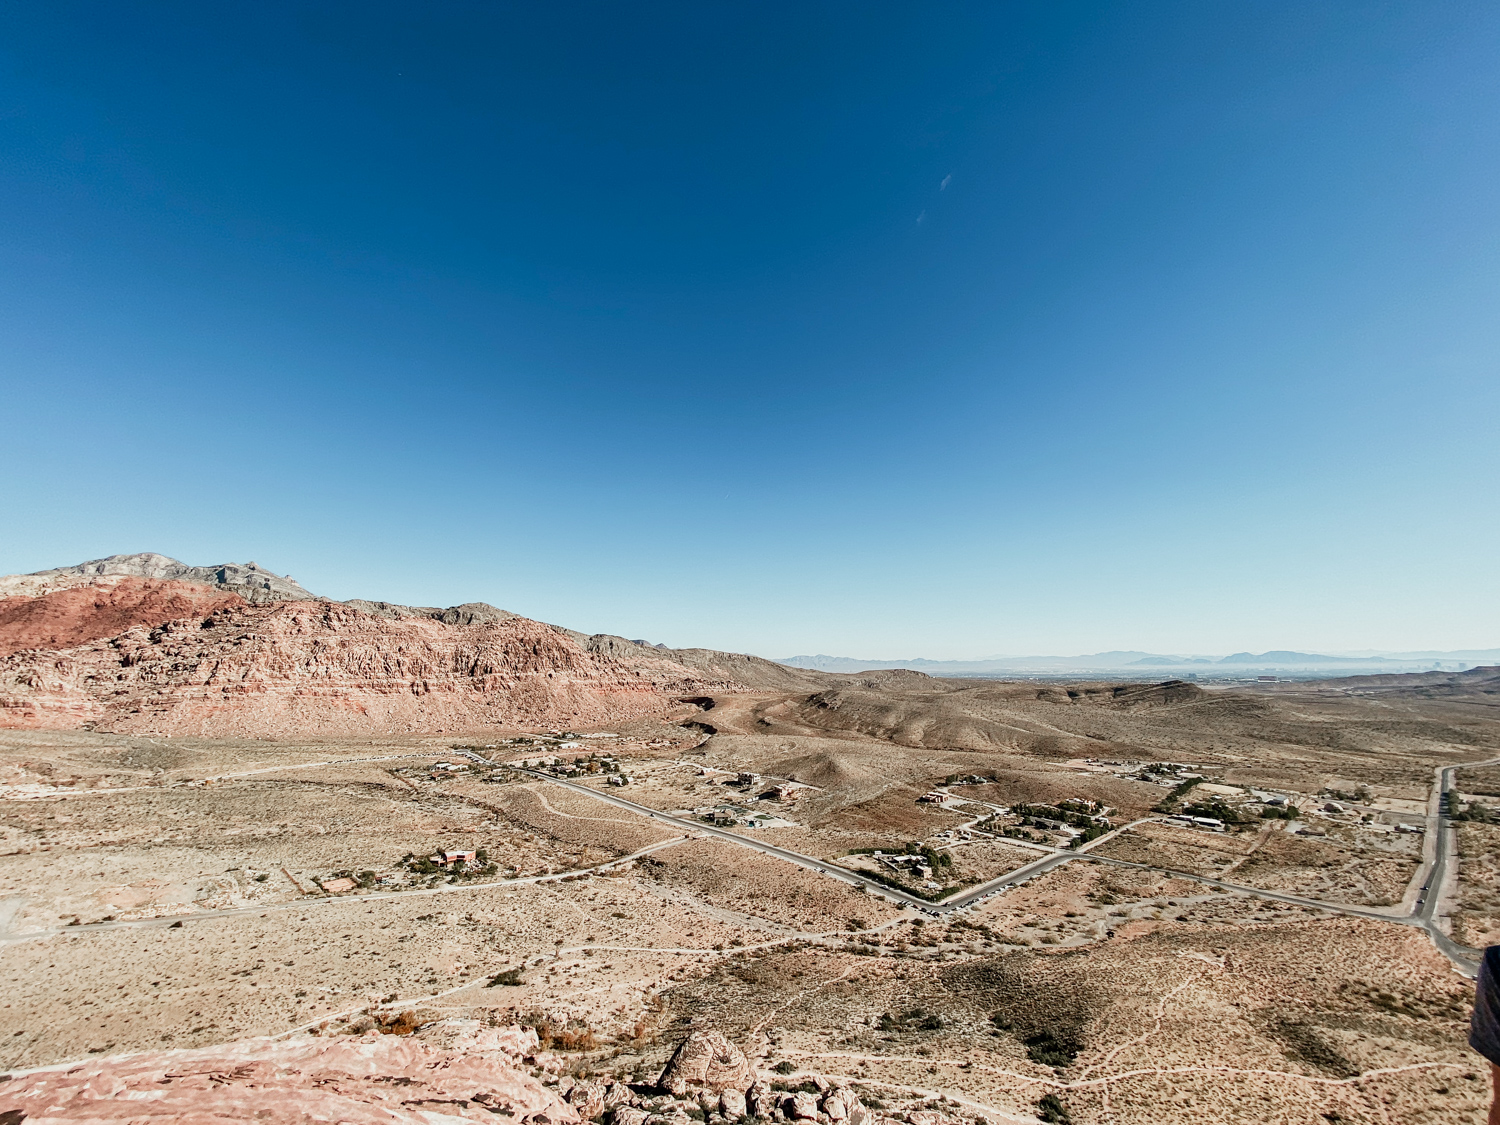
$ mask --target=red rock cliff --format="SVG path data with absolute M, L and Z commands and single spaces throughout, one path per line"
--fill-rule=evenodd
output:
M 522 617 L 459 626 L 419 617 L 392 619 L 336 602 L 300 601 L 258 605 L 228 605 L 209 614 L 132 627 L 117 635 L 62 649 L 19 651 L 0 659 L 0 726 L 92 729 L 165 735 L 290 737 L 561 724 L 577 727 L 657 712 L 673 696 L 739 688 L 732 682 L 711 680 L 669 660 L 625 660 L 585 650 L 560 630 Z
M 59 649 L 117 635 L 135 626 L 153 627 L 174 619 L 205 615 L 221 608 L 246 604 L 238 594 L 196 583 L 124 577 L 104 577 L 87 584 L 52 590 L 39 596 L 0 597 L 0 657 L 31 648 Z

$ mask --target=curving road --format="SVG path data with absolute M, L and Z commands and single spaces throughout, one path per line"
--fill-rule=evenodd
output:
M 663 840 L 589 870 L 605 870 L 680 843 L 687 837 L 714 838 L 811 870 L 890 901 L 937 916 L 958 912 L 1065 864 L 1081 860 L 1137 870 L 1150 870 L 1228 892 L 1320 910 L 1422 928 L 1436 945 L 1464 973 L 1473 975 L 1480 952 L 1456 942 L 1438 927 L 1438 911 L 1453 849 L 1453 829 L 1443 809 L 1444 797 L 1452 789 L 1454 772 L 1460 768 L 1500 763 L 1500 758 L 1474 763 L 1464 763 L 1438 768 L 1428 810 L 1430 854 L 1413 878 L 1420 881 L 1412 912 L 1403 914 L 1250 887 L 1191 872 L 1093 854 L 1091 850 L 1142 823 L 1161 818 L 1144 816 L 1073 850 L 1044 847 L 1048 853 L 1009 872 L 942 901 L 930 901 L 869 878 L 854 870 L 744 835 L 658 810 L 617 795 L 531 769 L 491 761 L 473 752 L 459 753 L 479 763 L 508 769 L 571 790 L 684 832 L 684 837 Z M 219 909 L 184 915 L 96 923 L 21 933 L 0 933 L 0 945 L 105 929 L 163 926 L 209 918 L 251 914 L 345 902 L 465 892 L 556 881 L 558 874 L 472 884 L 454 884 L 437 887 Z
M 806 868 L 904 904 L 926 910 L 940 910 L 943 906 L 893 888 L 835 864 L 744 836 L 728 830 L 670 814 L 609 793 L 524 767 L 506 766 L 502 763 L 486 763 L 510 769 L 589 796 L 593 798 L 680 829 L 690 834 L 717 838 Z
M 1455 770 L 1492 762 L 1463 763 L 1438 769 L 1429 814 L 1429 836 L 1434 838 L 1433 855 L 1413 877 L 1422 880 L 1414 910 L 1407 915 L 1250 887 L 1175 869 L 1091 854 L 1089 849 L 1155 817 L 1142 818 L 1106 834 L 1075 851 L 1059 849 L 992 880 L 940 902 L 932 902 L 893 888 L 830 862 L 645 806 L 615 795 L 531 769 L 508 766 L 504 767 L 578 792 L 697 835 L 710 836 L 816 871 L 884 898 L 939 916 L 962 910 L 1068 862 L 1081 860 L 1140 870 L 1151 870 L 1232 893 L 1363 918 L 1422 928 L 1460 971 L 1472 976 L 1479 952 L 1454 941 L 1436 924 L 1436 912 L 1452 848 L 1451 827 L 1443 810 L 1443 796 L 1450 790 Z M 470 754 L 476 760 L 492 766 L 504 766 Z

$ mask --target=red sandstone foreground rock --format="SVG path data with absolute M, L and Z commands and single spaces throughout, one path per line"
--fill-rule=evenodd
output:
M 704 677 L 669 659 L 624 659 L 586 650 L 565 631 L 521 617 L 454 625 L 424 617 L 391 617 L 334 601 L 304 600 L 226 606 L 204 616 L 190 616 L 57 650 L 26 650 L 0 658 L 0 726 L 91 729 L 168 735 L 295 737 L 556 724 L 584 726 L 653 713 L 674 696 L 738 689 L 737 683 Z
M 535 1033 L 511 1028 L 475 1030 L 444 1050 L 412 1038 L 379 1035 L 329 1040 L 305 1037 L 284 1041 L 253 1039 L 198 1050 L 149 1052 L 16 1077 L 0 1086 L 0 1114 L 19 1112 L 28 1125 L 89 1122 L 142 1122 L 200 1125 L 227 1122 L 339 1122 L 348 1125 L 426 1125 L 477 1120 L 494 1122 L 497 1114 L 522 1125 L 570 1125 L 580 1120 L 574 1109 L 515 1065 L 521 1056 L 536 1049 Z

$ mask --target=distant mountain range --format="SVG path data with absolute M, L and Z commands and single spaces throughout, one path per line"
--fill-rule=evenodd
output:
M 1218 676 L 1344 668 L 1374 671 L 1428 670 L 1437 665 L 1457 669 L 1500 662 L 1500 649 L 1446 651 L 1393 652 L 1370 655 L 1335 655 L 1276 650 L 1260 653 L 1240 652 L 1224 656 L 1166 654 L 1121 650 L 1074 656 L 998 656 L 970 661 L 942 661 L 923 658 L 875 660 L 823 655 L 778 658 L 778 663 L 806 669 L 829 672 L 861 672 L 875 669 L 906 668 L 940 676 L 1095 673 L 1117 671 L 1133 673 L 1146 668 L 1172 670 Z
M 334 602 L 252 562 L 193 566 L 160 554 L 121 554 L 30 574 L 0 576 L 0 728 L 69 729 L 208 737 L 336 737 L 421 731 L 431 733 L 612 724 L 657 714 L 714 692 L 783 691 L 807 692 L 927 679 L 906 670 L 844 677 L 782 665 L 747 654 L 648 645 L 610 634 L 587 634 L 526 618 L 483 602 L 427 608 L 363 599 Z

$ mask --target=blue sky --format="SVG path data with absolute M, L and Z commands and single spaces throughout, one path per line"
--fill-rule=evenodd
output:
M 253 559 L 326 594 L 440 605 L 479 599 L 574 628 L 758 652 L 966 658 L 999 653 L 1484 647 L 1500 644 L 1500 410 L 1500 9 L 1484 4 L 694 4 L 0 4 L 0 383 L 6 491 L 0 571 L 28 571 L 118 552 L 155 550 L 197 563 Z

